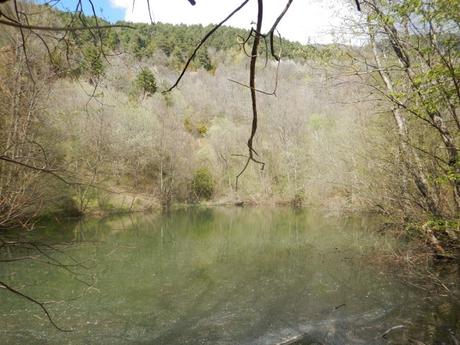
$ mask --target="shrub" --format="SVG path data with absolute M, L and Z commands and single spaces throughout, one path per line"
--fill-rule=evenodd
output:
M 143 94 L 152 95 L 157 91 L 157 87 L 156 80 L 153 74 L 149 69 L 145 68 L 143 68 L 139 73 L 136 78 L 135 83 L 138 89 L 139 88 L 143 93 Z
M 197 55 L 197 61 L 200 67 L 204 68 L 207 71 L 211 71 L 213 68 L 213 66 L 210 59 L 208 54 L 206 50 L 200 50 Z
M 208 168 L 201 168 L 196 170 L 193 177 L 192 184 L 192 192 L 194 197 L 199 200 L 209 200 L 212 196 L 214 192 L 215 183 L 211 173 Z
M 196 129 L 198 133 L 199 136 L 204 137 L 208 132 L 208 127 L 207 123 L 202 121 L 202 122 L 199 123 Z
M 91 46 L 87 46 L 83 52 L 83 59 L 81 65 L 83 72 L 89 76 L 89 80 L 92 85 L 103 76 L 105 72 L 105 67 L 103 63 L 101 55 L 102 55 L 101 51 L 95 47 Z

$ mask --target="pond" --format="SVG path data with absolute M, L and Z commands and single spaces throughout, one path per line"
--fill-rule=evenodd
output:
M 297 344 L 455 344 L 460 337 L 460 303 L 458 297 L 458 267 L 452 267 L 433 274 L 446 280 L 444 292 L 436 284 L 419 286 L 416 282 L 402 278 L 403 272 L 397 266 L 379 263 L 378 258 L 386 256 L 400 244 L 376 232 L 379 221 L 370 217 L 350 218 L 327 216 L 318 212 L 273 208 L 199 208 L 177 211 L 167 216 L 153 215 L 135 215 L 99 220 L 49 224 L 26 234 L 23 240 L 30 248 L 2 250 L 2 257 L 33 256 L 28 260 L 1 263 L 0 280 L 44 304 L 58 326 L 73 332 L 62 332 L 53 328 L 39 306 L 0 288 L 0 344 L 232 344 L 255 345 L 288 343 L 289 339 L 298 339 Z

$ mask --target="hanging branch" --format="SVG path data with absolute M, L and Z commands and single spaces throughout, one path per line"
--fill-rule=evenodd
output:
M 289 9 L 292 4 L 293 0 L 288 0 L 288 1 L 284 9 L 277 18 L 267 34 L 261 34 L 263 15 L 263 0 L 258 0 L 258 11 L 256 29 L 250 31 L 254 34 L 254 39 L 252 47 L 250 67 L 250 79 L 249 86 L 251 94 L 252 110 L 252 121 L 251 134 L 247 144 L 248 148 L 248 154 L 246 162 L 241 170 L 236 177 L 235 186 L 236 191 L 238 188 L 238 183 L 239 179 L 248 167 L 251 161 L 261 165 L 261 170 L 265 168 L 265 163 L 254 157 L 258 155 L 253 146 L 253 141 L 257 130 L 258 122 L 257 100 L 256 93 L 259 92 L 268 95 L 276 95 L 278 80 L 279 65 L 281 57 L 275 53 L 274 46 L 274 34 L 279 24 Z M 278 62 L 276 77 L 276 82 L 274 91 L 271 93 L 264 92 L 256 88 L 255 84 L 256 64 L 258 56 L 258 51 L 261 37 L 266 41 L 267 35 L 270 40 L 270 49 L 272 57 Z
M 277 92 L 279 80 L 279 72 L 281 60 L 282 48 L 282 40 L 281 36 L 279 36 L 280 40 L 280 52 L 278 56 L 275 77 L 275 84 L 273 90 L 274 91 L 267 91 L 255 88 L 256 92 L 269 96 L 277 96 Z M 231 82 L 244 87 L 250 89 L 250 86 L 246 84 L 230 78 L 228 80 Z M 272 51 L 272 56 L 274 56 L 273 52 Z
M 355 3 L 358 11 L 361 11 L 361 8 L 359 0 L 355 0 Z
M 241 36 L 241 44 L 245 53 L 250 59 L 249 86 L 233 80 L 229 80 L 242 86 L 249 88 L 251 93 L 252 113 L 252 118 L 251 133 L 247 143 L 248 151 L 247 159 L 243 168 L 236 177 L 236 181 L 235 188 L 238 189 L 238 178 L 245 172 L 251 161 L 260 165 L 262 171 L 266 164 L 255 157 L 259 155 L 253 147 L 254 139 L 258 125 L 257 92 L 267 95 L 276 95 L 276 91 L 278 83 L 278 78 L 280 55 L 275 54 L 274 43 L 274 35 L 279 24 L 289 9 L 292 4 L 293 0 L 288 0 L 284 9 L 277 18 L 267 34 L 262 34 L 263 10 L 263 0 L 257 0 L 258 11 L 257 18 L 256 27 L 251 29 L 248 35 L 244 40 Z M 270 40 L 270 53 L 278 62 L 275 87 L 274 92 L 268 92 L 257 89 L 255 85 L 256 67 L 258 56 L 258 52 L 261 39 L 267 44 L 266 40 L 268 36 Z M 199 50 L 210 37 L 226 22 L 244 7 L 250 0 L 246 0 L 232 12 L 222 21 L 211 29 L 201 40 L 195 48 L 185 64 L 179 76 L 173 85 L 163 93 L 170 92 L 178 86 L 196 55 Z M 250 55 L 246 50 L 245 44 L 253 37 L 252 49 Z M 268 46 L 265 53 L 268 54 Z M 193 5 L 194 2 L 189 0 Z M 269 59 L 267 55 L 266 61 Z
M 280 56 L 276 55 L 274 48 L 274 34 L 280 22 L 289 9 L 293 1 L 294 0 L 288 0 L 288 2 L 282 12 L 275 21 L 273 25 L 268 34 L 269 35 L 270 43 L 271 54 L 276 61 L 280 61 Z
M 254 38 L 252 46 L 250 66 L 249 84 L 251 96 L 252 110 L 252 124 L 250 137 L 247 143 L 248 149 L 248 158 L 243 168 L 236 177 L 235 188 L 237 191 L 239 177 L 246 171 L 251 161 L 261 165 L 261 170 L 265 168 L 265 163 L 255 158 L 254 155 L 259 156 L 253 147 L 253 141 L 257 130 L 258 122 L 257 97 L 256 85 L 255 82 L 256 66 L 260 41 L 263 18 L 263 0 L 258 0 L 258 10 L 256 28 L 254 31 Z

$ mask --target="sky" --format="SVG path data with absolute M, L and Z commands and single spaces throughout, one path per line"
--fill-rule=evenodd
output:
M 278 28 L 283 37 L 304 43 L 330 43 L 338 41 L 345 43 L 344 39 L 332 34 L 331 31 L 340 27 L 344 16 L 351 14 L 357 10 L 350 5 L 350 0 L 294 0 L 291 7 Z M 196 0 L 196 5 L 192 6 L 188 0 L 150 0 L 150 6 L 153 20 L 166 23 L 201 24 L 205 25 L 219 22 L 241 4 L 243 0 Z M 150 23 L 147 0 L 135 0 L 133 8 L 133 0 L 93 0 L 97 13 L 111 22 L 121 20 Z M 246 7 L 234 16 L 227 24 L 233 26 L 244 28 L 249 28 L 256 17 L 256 1 L 252 0 Z M 268 29 L 285 6 L 288 0 L 264 0 L 264 32 Z M 71 6 L 77 1 L 67 0 L 61 0 L 61 7 L 72 9 Z M 87 0 L 85 11 L 90 11 Z

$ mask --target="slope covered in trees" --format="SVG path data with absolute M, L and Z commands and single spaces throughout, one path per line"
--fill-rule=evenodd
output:
M 163 24 L 129 24 L 132 28 L 74 31 L 54 36 L 28 34 L 24 37 L 12 27 L 0 34 L 2 60 L 1 77 L 2 140 L 0 227 L 28 226 L 39 216 L 58 213 L 75 214 L 156 208 L 168 209 L 175 203 L 192 203 L 202 200 L 213 202 L 290 203 L 295 206 L 314 205 L 336 211 L 369 211 L 382 213 L 405 222 L 435 220 L 432 224 L 448 242 L 455 237 L 444 231 L 458 215 L 458 106 L 458 31 L 450 25 L 459 21 L 443 4 L 427 9 L 416 2 L 399 6 L 369 0 L 365 4 L 368 12 L 367 23 L 358 27 L 369 39 L 362 47 L 331 46 L 307 46 L 285 40 L 275 43 L 284 60 L 279 66 L 261 44 L 257 76 L 259 90 L 260 126 L 256 139 L 258 156 L 266 167 L 250 166 L 236 191 L 235 179 L 244 164 L 246 143 L 250 126 L 250 100 L 246 83 L 249 64 L 245 30 L 226 27 L 219 29 L 198 53 L 178 89 L 168 93 L 161 93 L 173 84 L 188 57 L 210 27 Z M 43 23 L 68 23 L 70 15 L 39 6 L 41 16 L 30 18 Z M 100 19 L 86 17 L 88 25 L 105 23 Z

